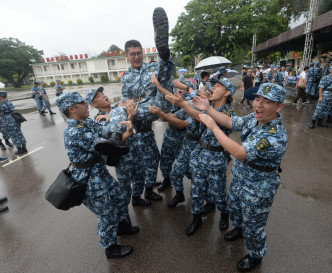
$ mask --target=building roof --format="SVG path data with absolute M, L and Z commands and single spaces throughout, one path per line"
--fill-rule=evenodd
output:
M 298 51 L 304 49 L 305 39 L 305 23 L 304 23 L 290 30 L 268 40 L 254 47 L 253 52 L 257 54 L 262 55 L 272 52 L 279 51 L 285 52 L 286 51 L 296 50 Z M 332 47 L 332 10 L 313 19 L 312 24 L 312 31 L 314 34 L 314 44 L 319 44 L 319 46 L 322 50 L 327 49 Z

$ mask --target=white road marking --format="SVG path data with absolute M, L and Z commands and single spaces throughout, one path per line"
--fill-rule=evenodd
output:
M 11 161 L 6 164 L 5 164 L 1 167 L 5 167 L 25 157 L 40 150 L 44 148 L 45 147 L 40 147 L 24 155 L 19 157 L 19 156 L 14 160 Z

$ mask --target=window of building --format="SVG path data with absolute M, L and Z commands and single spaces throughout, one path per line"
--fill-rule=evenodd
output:
M 57 65 L 58 70 L 60 70 L 60 65 Z
M 115 60 L 111 60 L 111 65 L 114 66 L 115 64 Z
M 77 63 L 79 64 L 79 68 L 81 68 L 81 63 Z
M 69 64 L 71 65 L 71 69 L 75 69 L 74 64 Z
M 47 67 L 46 66 L 43 67 L 45 72 L 46 70 L 47 72 Z
M 40 67 L 41 71 L 42 73 L 43 71 L 43 67 Z
M 98 79 L 98 74 L 94 74 L 94 79 Z
M 61 70 L 64 70 L 64 66 L 65 65 L 61 64 Z

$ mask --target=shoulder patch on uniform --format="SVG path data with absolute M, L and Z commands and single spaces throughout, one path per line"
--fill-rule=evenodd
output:
M 85 126 L 86 125 L 82 122 L 80 122 L 77 124 L 77 128 L 84 128 Z
M 269 128 L 269 133 L 271 133 L 276 134 L 277 132 L 277 127 L 275 125 L 271 125 Z
M 151 69 L 150 67 L 150 71 L 153 72 L 156 70 L 153 66 Z
M 253 136 L 250 136 L 249 138 L 252 142 L 254 140 Z
M 230 117 L 232 116 L 233 111 L 229 109 L 226 111 L 224 111 L 224 115 L 225 114 Z
M 264 151 L 268 149 L 268 147 L 272 146 L 271 145 L 269 141 L 267 139 L 263 138 L 258 142 L 256 144 L 256 149 L 259 151 Z

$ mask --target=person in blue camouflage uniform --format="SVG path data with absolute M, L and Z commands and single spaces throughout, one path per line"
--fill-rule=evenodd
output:
M 284 78 L 284 77 L 281 71 L 280 72 L 280 67 L 281 66 L 277 65 L 275 67 L 276 72 L 275 70 L 273 81 L 272 79 L 272 82 L 281 86 L 283 86 Z
M 199 115 L 202 121 L 215 135 L 225 149 L 236 158 L 232 170 L 234 177 L 231 183 L 227 199 L 227 204 L 234 229 L 226 233 L 224 237 L 226 241 L 232 241 L 243 237 L 249 254 L 238 261 L 237 270 L 244 272 L 250 271 L 261 263 L 263 257 L 266 253 L 266 234 L 264 230 L 272 203 L 280 184 L 280 179 L 278 171 L 287 146 L 288 139 L 287 132 L 282 123 L 280 112 L 284 106 L 283 102 L 288 92 L 282 87 L 275 84 L 266 83 L 260 86 L 253 104 L 254 113 L 241 117 L 234 116 L 231 118 L 214 110 L 207 101 L 198 98 L 194 105 L 202 110 L 206 111 L 208 115 Z M 233 131 L 241 131 L 241 137 L 242 145 L 232 140 L 219 129 L 216 122 Z
M 33 87 L 31 89 L 32 95 L 34 95 L 34 98 L 36 102 L 36 107 L 38 111 L 41 116 L 45 116 L 45 114 L 43 110 L 43 98 L 41 94 L 38 82 L 34 82 Z
M 0 121 L 2 130 L 6 136 L 10 136 L 8 137 L 12 139 L 14 145 L 17 149 L 18 150 L 14 153 L 18 155 L 28 153 L 26 146 L 26 140 L 21 130 L 21 124 L 19 123 L 13 118 L 12 113 L 15 109 L 15 108 L 11 102 L 7 99 L 7 92 L 5 91 L 0 91 Z
M 313 99 L 313 98 L 317 97 L 319 88 L 318 86 L 321 78 L 322 76 L 322 72 L 319 66 L 320 66 L 320 63 L 318 62 L 314 62 L 316 63 L 311 63 L 310 66 L 308 74 L 308 78 L 306 92 L 309 97 Z
M 220 230 L 225 230 L 228 226 L 229 219 L 226 202 L 226 173 L 228 161 L 228 154 L 222 147 L 211 131 L 201 124 L 200 133 L 200 145 L 197 145 L 191 156 L 190 169 L 192 176 L 192 198 L 191 211 L 193 214 L 193 220 L 187 229 L 186 234 L 189 236 L 194 234 L 202 224 L 201 214 L 203 207 L 204 199 L 217 204 L 218 209 L 221 213 L 221 217 L 219 225 Z M 234 86 L 229 79 L 225 78 L 210 80 L 213 85 L 209 99 L 212 103 L 213 107 L 218 111 L 232 115 L 232 111 L 229 110 L 229 104 L 235 91 Z M 189 102 L 171 97 L 165 97 L 178 106 L 182 107 L 186 112 L 200 122 L 199 116 L 200 112 L 191 107 Z M 231 130 L 225 130 L 227 136 Z
M 139 232 L 139 228 L 136 226 L 132 226 L 129 214 L 128 208 L 131 198 L 131 189 L 132 175 L 134 171 L 135 164 L 134 159 L 134 152 L 135 147 L 132 145 L 134 136 L 132 132 L 128 132 L 126 126 L 117 126 L 117 123 L 127 120 L 127 116 L 126 105 L 119 105 L 118 107 L 111 109 L 111 103 L 107 96 L 103 92 L 103 87 L 99 87 L 97 90 L 93 89 L 89 90 L 85 98 L 86 103 L 99 110 L 98 114 L 96 115 L 95 120 L 98 119 L 102 127 L 102 131 L 101 136 L 107 139 L 110 133 L 119 132 L 122 136 L 122 140 L 129 146 L 129 152 L 125 155 L 121 155 L 118 162 L 115 166 L 118 181 L 121 187 L 123 198 L 119 205 L 119 219 L 120 221 L 118 229 L 118 235 L 131 235 Z M 108 114 L 110 114 L 110 120 L 108 121 L 104 118 L 100 118 Z
M 57 113 L 52 112 L 50 102 L 48 96 L 44 87 L 44 82 L 40 81 L 37 83 L 39 83 L 39 87 L 40 93 L 43 98 L 43 103 L 42 101 L 43 106 L 42 111 L 44 113 L 48 113 L 44 110 L 48 109 L 50 114 L 50 115 L 54 115 Z
M 171 185 L 170 177 L 170 173 L 172 169 L 172 166 L 174 162 L 181 150 L 186 128 L 180 128 L 176 127 L 169 123 L 169 125 L 165 131 L 161 149 L 160 158 L 160 168 L 162 175 L 164 179 L 161 185 L 158 189 L 160 191 L 164 190 Z M 181 89 L 179 89 L 179 94 L 183 96 L 186 99 L 191 99 L 193 95 L 198 92 L 193 90 L 195 89 L 191 82 L 187 80 L 187 81 L 183 82 L 187 89 Z M 179 107 L 173 105 L 171 113 L 176 114 L 179 109 Z M 189 89 L 192 91 L 190 92 L 186 90 Z M 177 116 L 180 118 L 181 120 L 181 116 Z
M 328 127 L 327 125 L 322 123 L 323 119 L 328 115 L 331 116 L 332 114 L 332 66 L 329 67 L 330 74 L 326 76 L 325 76 L 320 80 L 319 87 L 319 97 L 317 105 L 314 113 L 312 117 L 312 123 L 310 126 L 311 129 L 315 128 L 316 123 L 316 121 L 318 126 L 324 127 Z
M 54 87 L 56 91 L 56 96 L 61 96 L 59 95 L 63 94 L 63 90 L 66 88 L 62 87 L 61 82 L 59 79 L 55 81 L 57 82 L 56 83 Z
M 270 65 L 270 69 L 267 74 L 267 81 L 271 83 L 272 83 L 273 76 L 274 66 L 272 65 Z
M 13 144 L 9 141 L 10 137 L 7 132 L 3 130 L 3 127 L 0 122 L 0 133 L 2 134 L 5 141 L 5 144 L 9 147 L 13 147 Z M 0 146 L 1 150 L 6 150 L 6 148 L 2 141 L 2 139 L 0 139 Z
M 101 131 L 101 126 L 89 118 L 88 104 L 84 100 L 75 90 L 61 95 L 56 101 L 56 104 L 59 109 L 67 118 L 67 126 L 64 132 L 64 139 L 65 149 L 69 158 L 73 165 L 71 178 L 77 183 L 83 183 L 87 184 L 86 194 L 83 203 L 98 217 L 98 234 L 100 238 L 100 245 L 105 248 L 106 258 L 112 258 L 123 257 L 132 253 L 133 249 L 131 246 L 125 246 L 117 245 L 117 235 L 119 220 L 119 206 L 122 200 L 122 194 L 120 185 L 108 172 L 105 162 L 95 150 L 94 143 L 100 139 Z

